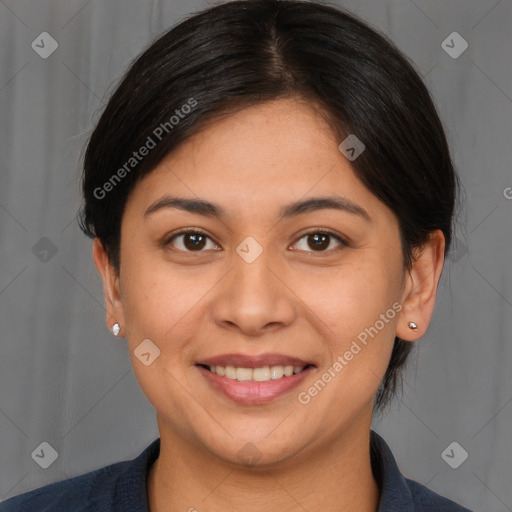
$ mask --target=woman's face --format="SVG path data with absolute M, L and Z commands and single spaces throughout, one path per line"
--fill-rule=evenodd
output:
M 193 447 L 234 463 L 252 457 L 263 463 L 308 456 L 340 439 L 351 429 L 371 426 L 372 401 L 387 368 L 398 326 L 413 318 L 404 318 L 403 304 L 413 288 L 409 273 L 404 272 L 397 217 L 356 179 L 349 160 L 338 149 L 339 142 L 319 115 L 302 103 L 290 100 L 279 100 L 251 107 L 211 125 L 185 142 L 137 185 L 127 203 L 121 227 L 121 260 L 119 277 L 108 289 L 110 323 L 119 322 L 128 342 L 135 374 L 145 394 L 157 411 L 161 437 L 172 436 Z M 194 212 L 171 205 L 171 197 L 212 203 L 220 213 L 205 205 Z M 345 207 L 327 207 L 320 202 L 301 207 L 297 206 L 314 199 L 337 201 Z M 287 377 L 290 365 L 297 370 L 308 364 L 301 372 Z M 183 233 L 188 228 L 200 230 L 203 234 Z M 205 368 L 210 365 L 215 367 L 216 374 Z

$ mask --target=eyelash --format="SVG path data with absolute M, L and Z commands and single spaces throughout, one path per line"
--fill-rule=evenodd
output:
M 302 234 L 296 243 L 301 240 L 301 239 L 310 235 L 317 234 L 327 235 L 336 239 L 341 245 L 341 247 L 322 251 L 304 251 L 298 250 L 298 252 L 306 252 L 311 253 L 314 255 L 318 255 L 335 252 L 349 245 L 347 242 L 338 235 L 328 229 L 320 228 L 315 228 L 312 230 Z M 182 235 L 189 234 L 199 234 L 206 237 L 218 245 L 205 231 L 200 228 L 186 228 L 176 233 L 172 234 L 164 239 L 163 246 L 166 247 L 176 238 Z M 194 251 L 185 251 L 178 249 L 179 252 L 192 253 L 196 252 L 199 253 L 204 252 L 204 250 Z

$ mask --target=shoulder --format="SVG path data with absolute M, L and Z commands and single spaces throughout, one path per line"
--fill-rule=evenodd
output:
M 113 510 L 112 506 L 116 481 L 130 463 L 126 461 L 113 464 L 75 477 L 50 484 L 10 498 L 0 503 L 0 512 L 80 512 L 84 511 L 95 512 Z
M 390 448 L 381 436 L 372 430 L 370 437 L 370 451 L 372 470 L 381 490 L 380 502 L 378 512 L 473 512 L 455 502 L 436 493 L 425 486 L 411 479 L 407 478 L 401 473 Z
M 160 437 L 149 445 L 134 459 L 114 463 L 110 465 L 15 496 L 0 503 L 0 512 L 147 512 L 147 493 L 146 484 L 148 472 L 151 466 L 158 457 L 160 448 Z
M 425 486 L 413 480 L 405 478 L 407 484 L 414 504 L 414 510 L 420 512 L 472 512 L 472 511 L 447 498 L 440 495 L 429 489 Z

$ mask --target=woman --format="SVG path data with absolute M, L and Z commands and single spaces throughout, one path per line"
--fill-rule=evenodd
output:
M 2 512 L 91 510 L 131 512 L 349 510 L 353 512 L 456 511 L 469 510 L 402 476 L 388 446 L 371 428 L 373 410 L 382 410 L 394 395 L 412 344 L 426 333 L 433 311 L 439 279 L 450 243 L 458 180 L 441 123 L 426 87 L 404 56 L 384 37 L 344 11 L 310 2 L 249 0 L 224 3 L 189 18 L 158 39 L 136 60 L 114 93 L 89 140 L 84 163 L 82 229 L 94 239 L 93 257 L 104 284 L 108 326 L 116 336 L 126 338 L 138 383 L 156 410 L 160 436 L 133 461 L 122 462 L 11 498 L 0 506 Z

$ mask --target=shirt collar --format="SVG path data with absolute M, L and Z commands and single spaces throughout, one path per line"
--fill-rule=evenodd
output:
M 380 498 L 378 512 L 391 512 L 401 510 L 414 510 L 414 502 L 407 481 L 400 471 L 393 455 L 389 447 L 382 437 L 371 429 L 370 436 L 370 454 L 372 470 L 380 491 Z
M 118 480 L 116 485 L 113 509 L 116 512 L 149 512 L 147 485 L 147 480 L 150 468 L 157 459 L 160 453 L 160 438 L 157 438 L 148 446 L 129 464 Z

